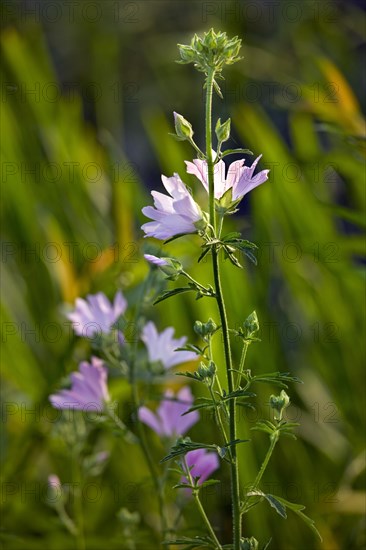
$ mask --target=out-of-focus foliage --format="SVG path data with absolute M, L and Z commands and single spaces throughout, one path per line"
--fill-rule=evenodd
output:
M 102 289 L 111 295 L 121 286 L 133 307 L 138 286 L 148 270 L 142 258 L 141 207 L 151 201 L 146 188 L 159 187 L 159 173 L 184 175 L 184 160 L 193 156 L 187 145 L 173 141 L 173 109 L 192 121 L 197 138 L 203 145 L 203 113 L 202 78 L 191 67 L 177 65 L 177 44 L 212 26 L 244 39 L 243 60 L 230 69 L 223 84 L 224 100 L 215 99 L 216 116 L 232 116 L 236 136 L 228 146 L 243 146 L 263 155 L 263 167 L 271 168 L 270 181 L 253 192 L 242 210 L 230 223 L 260 247 L 258 267 L 239 270 L 228 264 L 223 273 L 231 325 L 238 326 L 254 308 L 260 318 L 262 343 L 251 346 L 247 365 L 253 372 L 288 371 L 304 380 L 305 384 L 292 389 L 292 419 L 301 423 L 298 440 L 279 444 L 264 480 L 267 491 L 304 504 L 325 539 L 322 546 L 293 516 L 281 521 L 264 503 L 246 517 L 245 533 L 264 541 L 272 537 L 274 549 L 322 548 L 326 550 L 354 549 L 364 546 L 365 465 L 364 414 L 364 218 L 365 186 L 363 117 L 361 107 L 364 12 L 353 2 L 256 3 L 252 10 L 243 2 L 99 2 L 25 2 L 16 0 L 3 2 L 1 110 L 2 182 L 2 421 L 2 489 L 3 545 L 8 549 L 74 548 L 74 541 L 64 531 L 45 499 L 47 475 L 56 472 L 64 483 L 73 482 L 73 459 L 46 398 L 88 352 L 88 346 L 74 339 L 63 312 L 77 296 Z M 155 548 L 156 503 L 142 456 L 135 448 L 106 438 L 98 428 L 90 437 L 98 449 L 112 451 L 108 465 L 95 482 L 102 490 L 97 499 L 84 498 L 87 548 L 129 548 L 117 512 L 123 507 L 141 514 L 137 549 Z M 162 328 L 171 325 L 194 340 L 193 322 L 217 316 L 211 302 L 182 295 L 155 307 L 150 313 Z M 208 513 L 224 536 L 230 537 L 228 474 L 222 467 L 222 484 L 207 491 Z M 246 458 L 242 474 L 243 485 L 253 479 L 268 444 L 263 434 L 250 432 L 251 443 L 242 448 Z M 185 259 L 196 278 L 210 282 L 209 263 L 199 265 L 188 259 L 197 252 L 189 238 L 169 244 L 165 250 Z M 127 386 L 111 378 L 111 390 L 128 421 L 130 397 Z M 273 388 L 262 386 L 258 396 L 258 408 L 265 414 Z M 247 437 L 256 415 L 245 411 L 240 436 Z M 205 433 L 210 441 L 215 426 L 205 418 Z M 156 462 L 163 456 L 163 447 L 154 439 Z M 186 516 L 195 525 L 195 509 L 187 507 Z M 185 181 L 199 192 L 197 181 L 186 175 Z

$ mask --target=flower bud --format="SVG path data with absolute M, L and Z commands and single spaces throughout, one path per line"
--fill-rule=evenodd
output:
M 175 112 L 174 111 L 174 116 L 176 135 L 180 138 L 185 140 L 186 139 L 191 140 L 193 136 L 193 130 L 191 124 L 181 115 Z
M 259 323 L 257 315 L 255 309 L 247 318 L 244 323 L 244 327 L 246 328 L 248 336 L 252 335 L 258 331 L 260 327 L 259 328 Z
M 205 363 L 201 362 L 199 367 L 197 371 L 198 376 L 203 380 L 210 382 L 214 379 L 216 372 L 217 369 L 215 364 L 213 361 L 209 361 L 211 362 L 207 365 Z
M 258 550 L 258 546 L 259 544 L 257 540 L 253 537 L 249 537 L 251 538 L 245 538 L 240 540 L 240 550 Z
M 222 125 L 219 117 L 215 129 L 215 131 L 218 141 L 220 144 L 228 140 L 230 136 L 231 120 L 229 117 Z
M 48 484 L 47 501 L 50 506 L 56 506 L 61 502 L 63 502 L 64 498 L 61 482 L 58 476 L 54 474 L 50 474 L 48 478 Z
M 289 397 L 284 390 L 282 390 L 279 396 L 271 395 L 270 398 L 269 402 L 272 409 L 274 409 L 274 419 L 278 421 L 282 420 L 282 416 L 285 409 L 289 405 L 290 401 Z
M 157 257 L 153 255 L 148 254 L 144 254 L 144 258 L 151 264 L 160 268 L 163 273 L 171 280 L 176 280 L 183 270 L 182 264 L 177 260 L 173 258 L 161 257 Z
M 205 340 L 207 336 L 211 335 L 217 330 L 217 326 L 215 322 L 210 318 L 207 322 L 208 323 L 203 323 L 200 321 L 196 321 L 194 325 L 194 329 L 195 333 L 202 337 Z

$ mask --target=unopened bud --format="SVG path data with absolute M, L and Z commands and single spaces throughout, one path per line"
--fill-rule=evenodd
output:
M 185 140 L 186 139 L 191 140 L 193 136 L 193 130 L 191 124 L 181 115 L 175 112 L 174 113 L 174 118 L 176 134 L 178 137 Z
M 203 323 L 200 321 L 196 321 L 194 325 L 194 329 L 195 333 L 202 337 L 205 340 L 207 336 L 211 335 L 217 330 L 217 326 L 215 322 L 210 318 L 207 322 L 208 323 Z
M 259 330 L 259 323 L 257 315 L 255 309 L 247 318 L 244 323 L 244 327 L 246 328 L 248 335 L 248 336 L 251 335 L 255 333 Z
M 203 380 L 212 381 L 215 376 L 217 368 L 216 367 L 215 362 L 211 361 L 210 362 L 207 366 L 205 363 L 201 362 L 199 367 L 197 371 L 198 376 Z
M 240 540 L 240 550 L 258 550 L 259 543 L 258 542 L 254 537 L 249 537 L 251 538 L 245 538 Z
M 230 136 L 231 122 L 231 118 L 227 119 L 222 125 L 219 117 L 215 129 L 215 131 L 218 141 L 220 144 L 228 140 Z
M 173 258 L 163 257 L 157 257 L 153 255 L 148 254 L 144 254 L 144 258 L 151 264 L 160 268 L 163 273 L 171 280 L 176 280 L 183 270 L 182 264 L 177 260 Z
M 289 405 L 290 401 L 289 397 L 284 390 L 282 390 L 279 396 L 271 395 L 270 398 L 269 402 L 272 409 L 274 409 L 274 419 L 278 421 L 280 421 L 282 418 L 283 413 L 285 409 Z

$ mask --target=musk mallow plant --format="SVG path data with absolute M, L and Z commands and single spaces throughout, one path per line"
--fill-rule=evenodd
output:
M 238 62 L 241 40 L 211 29 L 201 37 L 195 35 L 189 45 L 178 45 L 181 64 L 192 64 L 202 74 L 205 93 L 205 134 L 202 148 L 195 142 L 193 125 L 180 114 L 174 113 L 175 138 L 190 143 L 196 157 L 186 161 L 186 170 L 206 191 L 207 195 L 190 190 L 178 174 L 161 177 L 165 192 L 152 190 L 153 205 L 143 207 L 143 214 L 150 220 L 141 227 L 146 237 L 155 238 L 162 244 L 181 237 L 192 238 L 198 243 L 195 261 L 210 260 L 214 284 L 199 283 L 183 266 L 184 261 L 156 252 L 143 255 L 151 268 L 141 288 L 139 298 L 131 308 L 120 290 L 112 302 L 101 292 L 76 301 L 76 308 L 69 316 L 76 334 L 89 340 L 93 355 L 90 363 L 81 362 L 78 372 L 71 374 L 71 386 L 52 394 L 49 399 L 54 407 L 79 411 L 92 409 L 99 413 L 98 424 L 113 425 L 114 434 L 117 426 L 127 445 L 139 445 L 151 477 L 160 518 L 157 536 L 164 549 L 173 545 L 188 548 L 210 548 L 218 550 L 252 550 L 271 548 L 271 541 L 258 541 L 246 528 L 245 515 L 263 501 L 284 519 L 290 509 L 320 538 L 313 521 L 304 514 L 304 506 L 263 490 L 262 479 L 277 444 L 284 436 L 295 438 L 294 430 L 298 424 L 287 421 L 285 412 L 291 400 L 286 392 L 289 383 L 302 381 L 287 372 L 254 373 L 246 365 L 249 346 L 258 342 L 259 320 L 254 310 L 235 329 L 225 302 L 225 294 L 221 279 L 221 262 L 230 261 L 233 269 L 243 269 L 243 257 L 255 264 L 257 246 L 236 232 L 226 232 L 226 218 L 237 211 L 240 203 L 248 193 L 268 180 L 268 169 L 259 170 L 260 153 L 252 163 L 241 157 L 226 166 L 224 159 L 230 155 L 253 154 L 247 149 L 225 149 L 224 144 L 229 140 L 231 121 L 218 119 L 213 130 L 212 110 L 214 93 L 222 99 L 219 81 L 226 66 Z M 161 303 L 183 292 L 193 293 L 196 299 L 208 299 L 216 303 L 216 318 L 196 321 L 193 327 L 195 342 L 191 344 L 185 336 L 174 338 L 174 327 L 159 329 L 146 315 L 150 295 L 155 293 L 154 303 Z M 245 471 L 245 452 L 238 454 L 238 446 L 252 445 L 256 442 L 238 438 L 238 407 L 255 407 L 256 384 L 266 384 L 280 388 L 280 394 L 268 394 L 271 417 L 258 420 L 251 430 L 267 435 L 270 444 L 257 474 L 251 482 L 241 477 Z M 230 540 L 224 540 L 211 521 L 200 493 L 208 486 L 220 483 L 220 470 L 225 468 L 229 471 L 232 532 Z M 116 413 L 108 386 L 107 369 L 115 376 L 122 376 L 129 382 L 133 407 L 132 420 L 129 424 Z M 179 535 L 184 508 L 192 499 L 201 517 L 201 530 L 190 537 Z M 174 485 L 184 503 L 173 522 L 167 484 Z M 80 518 L 69 532 L 75 531 L 82 549 L 82 510 L 78 509 Z M 215 358 L 213 340 L 222 341 L 224 361 Z M 170 386 L 174 375 L 185 378 L 176 392 Z M 205 424 L 212 419 L 215 435 L 212 441 Z M 134 339 L 126 338 L 127 326 L 134 325 Z M 199 397 L 195 398 L 192 389 L 200 387 Z M 155 453 L 153 447 L 157 437 L 161 440 Z M 279 548 L 279 541 L 274 541 L 273 548 Z M 156 459 L 156 452 L 160 452 L 160 461 Z M 190 436 L 191 430 L 200 435 Z M 122 516 L 131 514 L 125 509 Z M 185 286 L 178 286 L 181 279 Z M 240 345 L 233 354 L 233 347 Z
M 153 190 L 154 207 L 145 207 L 142 212 L 153 221 L 141 226 L 147 236 L 166 241 L 195 232 L 201 239 L 198 261 L 209 255 L 212 266 L 214 287 L 205 286 L 193 279 L 175 258 L 148 256 L 147 260 L 162 271 L 170 281 L 181 277 L 188 278 L 188 285 L 163 292 L 156 302 L 171 298 L 179 292 L 195 292 L 197 298 L 209 297 L 217 302 L 218 321 L 196 322 L 194 329 L 202 341 L 201 346 L 187 345 L 182 349 L 194 351 L 201 360 L 198 369 L 179 374 L 206 386 L 207 396 L 199 398 L 186 413 L 199 410 L 213 410 L 219 438 L 217 442 L 194 442 L 188 437 L 180 437 L 162 462 L 176 460 L 185 476 L 186 483 L 180 483 L 178 487 L 188 486 L 197 499 L 198 508 L 208 532 L 193 538 L 178 538 L 170 542 L 191 547 L 228 548 L 238 550 L 259 548 L 259 542 L 245 531 L 244 515 L 261 501 L 266 500 L 280 516 L 285 517 L 287 508 L 300 516 L 318 536 L 314 522 L 303 513 L 303 506 L 261 491 L 261 480 L 280 437 L 286 436 L 295 437 L 293 432 L 297 424 L 287 421 L 282 414 L 290 402 L 285 390 L 289 382 L 302 382 L 288 373 L 274 372 L 256 375 L 244 366 L 249 345 L 259 340 L 256 336 L 260 324 L 254 311 L 244 321 L 241 328 L 232 328 L 225 302 L 220 272 L 222 259 L 231 261 L 233 268 L 242 268 L 239 256 L 241 252 L 251 261 L 256 263 L 255 255 L 256 245 L 234 232 L 225 233 L 225 217 L 236 212 L 245 195 L 268 180 L 269 169 L 258 171 L 259 156 L 250 164 L 243 158 L 234 161 L 226 168 L 223 158 L 235 154 L 253 154 L 246 149 L 224 149 L 224 143 L 230 139 L 230 118 L 223 123 L 219 117 L 213 133 L 212 110 L 214 93 L 223 98 L 219 84 L 224 68 L 240 60 L 241 41 L 237 36 L 231 39 L 223 32 L 216 32 L 212 29 L 201 37 L 195 35 L 189 45 L 178 45 L 181 64 L 191 64 L 204 75 L 205 105 L 205 147 L 201 148 L 195 141 L 193 125 L 180 114 L 174 113 L 175 136 L 178 140 L 189 141 L 198 158 L 186 162 L 187 173 L 194 175 L 206 190 L 208 195 L 206 204 L 197 204 L 194 191 L 189 190 L 178 174 L 170 178 L 163 176 L 163 183 L 170 196 Z M 199 494 L 205 484 L 199 485 L 187 460 L 188 454 L 203 449 L 215 449 L 225 465 L 231 470 L 232 541 L 229 545 L 221 543 L 203 508 Z M 255 396 L 255 384 L 265 382 L 283 388 L 279 396 L 269 396 L 269 404 L 274 413 L 272 419 L 260 419 L 252 429 L 266 433 L 271 441 L 257 476 L 246 491 L 242 489 L 243 482 L 238 475 L 244 470 L 239 463 L 238 446 L 250 443 L 237 438 L 238 406 L 248 405 Z M 221 333 L 224 350 L 225 364 L 216 364 L 213 354 L 212 339 L 217 332 Z M 241 358 L 238 364 L 234 363 L 232 349 L 235 336 L 242 344 Z M 226 373 L 226 387 L 221 387 L 217 371 L 224 369 Z

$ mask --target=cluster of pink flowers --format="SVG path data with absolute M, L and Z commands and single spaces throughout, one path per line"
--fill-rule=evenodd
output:
M 58 391 L 49 397 L 51 404 L 57 409 L 72 409 L 84 411 L 94 411 L 102 413 L 108 405 L 110 398 L 107 383 L 107 369 L 102 360 L 96 357 L 92 357 L 90 363 L 84 361 L 80 363 L 78 371 L 71 374 L 71 388 Z M 140 407 L 138 411 L 139 420 L 147 425 L 163 438 L 175 438 L 186 433 L 199 419 L 199 414 L 194 411 L 188 415 L 182 416 L 193 404 L 193 397 L 190 388 L 186 385 L 176 395 L 170 390 L 166 391 L 156 413 L 144 406 Z M 72 322 L 76 334 L 91 337 L 100 332 L 107 334 L 111 332 L 113 326 L 124 313 L 127 307 L 127 302 L 122 293 L 118 291 L 112 304 L 102 292 L 92 295 L 88 295 L 86 301 L 80 298 L 76 299 L 76 309 L 67 316 Z M 186 343 L 187 337 L 174 338 L 174 329 L 169 327 L 159 333 L 154 323 L 150 320 L 144 327 L 141 334 L 141 339 L 146 347 L 149 363 L 159 362 L 167 369 L 197 359 L 193 352 L 176 350 Z M 214 453 L 208 453 L 205 449 L 188 453 L 186 459 L 195 476 L 200 477 L 200 482 L 204 481 L 211 473 L 219 467 L 218 456 Z
M 154 237 L 160 240 L 164 240 L 178 235 L 196 232 L 202 226 L 203 216 L 200 206 L 194 200 L 186 186 L 177 173 L 173 177 L 162 176 L 162 182 L 169 196 L 153 190 L 152 195 L 154 199 L 154 207 L 148 206 L 142 210 L 145 216 L 154 221 L 143 224 L 142 228 L 147 236 Z M 225 178 L 225 164 L 223 160 L 219 160 L 214 167 L 214 191 L 215 199 L 220 200 L 227 192 L 231 191 L 231 201 L 234 203 L 242 199 L 245 195 L 268 179 L 269 170 L 263 170 L 254 175 L 255 169 L 262 155 L 259 155 L 251 166 L 245 166 L 245 160 L 241 159 L 230 164 Z M 195 175 L 208 193 L 208 184 L 207 161 L 195 158 L 192 162 L 186 161 L 187 173 Z M 214 159 L 217 154 L 213 151 Z

